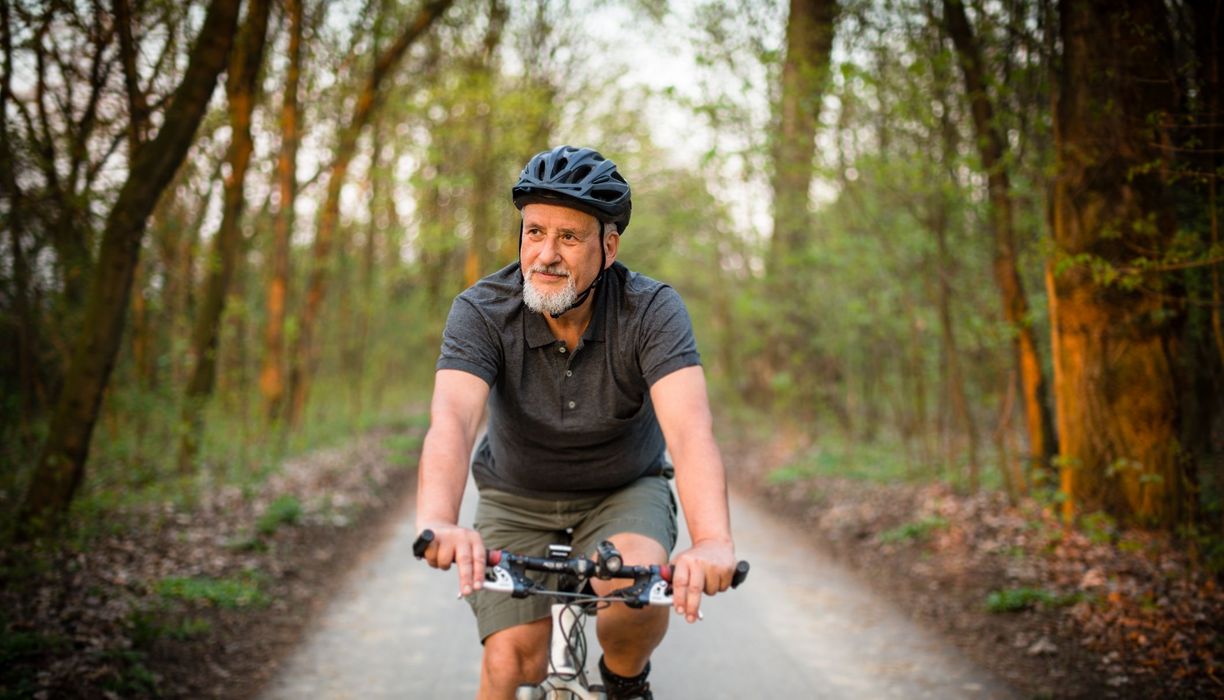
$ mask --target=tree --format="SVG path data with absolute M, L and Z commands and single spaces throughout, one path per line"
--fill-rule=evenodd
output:
M 1046 382 L 1030 316 L 1028 300 L 1019 274 L 1014 230 L 1013 203 L 1007 161 L 1007 146 L 995 116 L 994 101 L 989 92 L 983 56 L 961 0 L 943 0 L 943 22 L 945 30 L 955 46 L 968 100 L 981 164 L 987 175 L 987 186 L 990 203 L 990 225 L 995 253 L 993 266 L 996 284 L 1001 294 L 1004 318 L 1014 333 L 1013 346 L 1014 360 L 1019 373 L 1031 459 L 1039 465 L 1048 465 L 1056 451 L 1052 414 L 1048 401 Z
M 452 0 L 428 0 L 404 29 L 394 44 L 379 55 L 357 98 L 351 119 L 339 134 L 330 167 L 326 199 L 320 213 L 312 254 L 313 261 L 289 377 L 290 402 L 288 418 L 290 425 L 297 425 L 301 419 L 314 369 L 317 364 L 318 347 L 314 337 L 325 298 L 331 249 L 338 224 L 340 197 L 349 165 L 356 151 L 359 136 L 377 109 L 382 82 L 395 68 L 416 40 L 448 9 Z
M 772 376 L 759 382 L 772 384 L 777 376 L 796 378 L 805 373 L 799 368 L 812 365 L 823 369 L 810 377 L 820 386 L 813 393 L 823 398 L 839 417 L 843 426 L 848 426 L 848 412 L 840 398 L 832 398 L 842 372 L 836 359 L 824 354 L 817 358 L 807 358 L 806 340 L 815 335 L 814 320 L 795 296 L 804 288 L 805 271 L 801 259 L 811 241 L 810 190 L 813 174 L 813 160 L 820 108 L 827 82 L 837 6 L 836 0 L 792 0 L 786 26 L 786 46 L 781 78 L 781 92 L 776 132 L 772 148 L 773 230 L 770 244 L 769 293 L 778 299 L 780 312 L 768 319 L 769 350 L 766 370 Z
M 225 179 L 222 221 L 213 241 L 214 247 L 208 259 L 206 285 L 192 335 L 192 354 L 195 364 L 183 402 L 182 431 L 178 457 L 179 471 L 187 472 L 198 450 L 203 406 L 215 386 L 220 324 L 230 286 L 239 258 L 239 249 L 242 242 L 241 227 L 245 198 L 244 186 L 253 148 L 251 124 L 257 94 L 271 5 L 271 0 L 249 0 L 246 19 L 238 46 L 231 58 L 226 85 L 231 131 L 231 139 L 226 158 L 229 169 Z
M 286 303 L 290 276 L 290 247 L 295 218 L 294 210 L 297 194 L 297 151 L 300 133 L 298 95 L 302 66 L 303 0 L 285 0 L 285 11 L 288 21 L 288 57 L 280 121 L 281 143 L 277 163 L 278 206 L 274 226 L 270 269 L 266 290 L 266 316 L 264 332 L 264 351 L 259 383 L 264 402 L 264 417 L 267 422 L 274 422 L 280 416 L 285 391 L 284 364 Z
M 1128 3 L 1124 10 L 1113 3 L 1064 0 L 1059 7 L 1063 53 L 1055 118 L 1057 174 L 1053 187 L 1051 215 L 1055 250 L 1046 272 L 1050 295 L 1061 486 L 1066 496 L 1064 516 L 1100 508 L 1125 521 L 1169 525 L 1187 517 L 1188 464 L 1178 442 L 1180 414 L 1176 374 L 1182 312 L 1178 303 L 1169 301 L 1169 277 L 1159 270 L 1137 271 L 1167 250 L 1176 226 L 1167 193 L 1161 144 L 1167 141 L 1168 114 L 1176 105 L 1167 6 L 1159 0 Z
M 771 252 L 774 265 L 786 266 L 805 242 L 810 230 L 809 201 L 815 140 L 821 102 L 827 81 L 837 5 L 836 0 L 791 0 L 786 32 L 786 53 L 782 71 L 780 116 L 773 157 L 774 227 Z
M 83 477 L 92 433 L 121 339 L 124 318 L 145 227 L 158 198 L 187 153 L 230 52 L 237 23 L 239 0 L 212 0 L 189 58 L 188 67 L 167 110 L 158 135 L 138 148 L 125 181 L 105 222 L 97 265 L 91 283 L 84 318 L 72 349 L 67 375 L 50 423 L 50 431 L 24 499 L 20 519 L 23 532 L 31 535 L 50 526 L 68 506 Z

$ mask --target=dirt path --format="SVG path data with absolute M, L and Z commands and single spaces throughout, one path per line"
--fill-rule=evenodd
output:
M 949 644 L 917 627 L 901 610 L 877 596 L 842 567 L 808 545 L 786 525 L 745 498 L 732 499 L 738 553 L 754 565 L 749 581 L 741 590 L 708 601 L 704 621 L 692 626 L 674 620 L 670 634 L 656 656 L 652 684 L 660 698 L 804 697 L 809 698 L 1011 698 L 1014 693 L 963 659 Z M 296 653 L 287 660 L 265 694 L 264 699 L 377 697 L 470 698 L 475 694 L 480 652 L 468 606 L 455 598 L 454 574 L 433 571 L 411 558 L 412 514 L 406 509 L 384 543 L 369 554 Z M 593 667 L 599 651 L 593 650 L 587 667 Z

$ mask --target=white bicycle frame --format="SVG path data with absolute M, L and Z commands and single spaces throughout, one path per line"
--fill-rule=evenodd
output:
M 585 668 L 578 668 L 576 660 L 572 656 L 568 642 L 576 625 L 583 625 L 584 607 L 580 604 L 554 603 L 551 607 L 552 619 L 548 675 L 539 685 L 520 685 L 516 691 L 515 700 L 606 700 L 606 694 L 600 689 L 592 689 L 589 685 Z M 494 580 L 485 583 L 485 590 L 513 593 L 514 588 L 508 572 L 502 569 L 493 569 Z M 672 598 L 667 592 L 667 583 L 659 581 L 649 590 L 649 604 L 653 606 L 672 606 Z M 585 602 L 597 602 L 595 598 Z
M 549 674 L 539 685 L 520 685 L 516 691 L 515 700 L 606 700 L 606 694 L 600 689 L 590 689 L 585 668 L 578 668 L 567 643 L 575 625 L 583 625 L 581 617 L 585 614 L 580 606 L 555 603 L 551 606 L 552 623 L 549 664 Z

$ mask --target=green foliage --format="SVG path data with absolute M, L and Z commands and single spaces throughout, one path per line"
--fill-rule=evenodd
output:
M 295 525 L 300 521 L 303 511 L 301 503 L 295 496 L 288 494 L 283 494 L 270 503 L 267 509 L 257 520 L 256 529 L 259 534 L 265 536 L 272 536 L 281 526 L 290 525 Z
M 4 618 L 0 617 L 0 698 L 34 698 L 37 688 L 37 672 L 50 658 L 68 651 L 72 648 L 71 640 L 65 637 L 15 629 Z
M 1073 605 L 1083 599 L 1083 595 L 1079 593 L 1057 594 L 1046 590 L 1026 587 L 996 590 L 988 594 L 985 605 L 987 611 L 993 613 L 1014 613 L 1038 607 L 1055 608 Z
M 931 515 L 920 520 L 907 523 L 880 533 L 877 538 L 880 543 L 885 544 L 919 541 L 923 541 L 929 538 L 933 531 L 945 529 L 948 525 L 947 519 L 937 515 Z
M 1112 542 L 1117 536 L 1117 523 L 1114 518 L 1103 512 L 1095 512 L 1084 515 L 1080 521 L 1081 528 L 1090 541 L 1096 544 L 1106 544 Z
M 770 472 L 766 478 L 767 484 L 784 484 L 815 477 L 839 477 L 878 483 L 892 483 L 911 480 L 918 477 L 906 462 L 903 448 L 895 442 L 866 443 L 841 440 L 831 434 L 828 439 L 786 464 Z
M 270 602 L 267 596 L 262 590 L 257 576 L 247 575 L 240 578 L 170 577 L 157 582 L 154 590 L 164 598 L 199 603 L 206 603 L 226 608 L 262 607 Z
M 143 651 L 127 649 L 105 651 L 105 656 L 115 663 L 111 674 L 103 679 L 101 684 L 102 688 L 123 697 L 158 695 L 157 676 L 146 666 L 147 656 Z
M 396 466 L 403 467 L 415 466 L 424 438 L 422 434 L 397 433 L 386 438 L 383 443 L 390 455 L 390 459 Z
M 138 650 L 147 650 L 157 641 L 164 638 L 180 641 L 187 641 L 204 637 L 212 631 L 212 622 L 202 617 L 189 615 L 181 617 L 175 616 L 164 610 L 158 611 L 136 611 L 129 616 L 128 623 L 133 647 Z

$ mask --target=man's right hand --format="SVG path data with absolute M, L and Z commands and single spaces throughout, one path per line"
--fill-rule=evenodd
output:
M 484 579 L 486 558 L 486 552 L 481 535 L 476 531 L 453 524 L 425 522 L 418 524 L 420 533 L 429 528 L 434 534 L 434 539 L 426 549 L 423 557 L 430 566 L 448 571 L 453 564 L 458 566 L 460 594 L 466 596 L 481 588 Z

